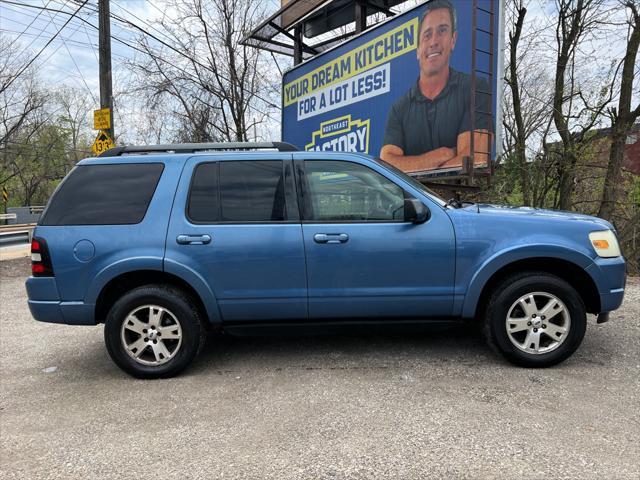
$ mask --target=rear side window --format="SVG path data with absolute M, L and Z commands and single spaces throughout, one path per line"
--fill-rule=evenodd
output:
M 218 177 L 219 163 L 204 163 L 197 166 L 196 170 L 193 177 L 189 196 L 188 217 L 193 221 L 197 223 L 210 223 L 219 221 L 219 202 Z
M 75 168 L 59 187 L 40 222 L 41 225 L 96 225 L 137 224 L 143 219 L 162 173 L 164 166 L 161 162 L 140 164 L 82 165 Z
M 202 164 L 197 167 L 192 181 L 187 211 L 190 219 L 197 223 L 236 222 L 278 222 L 287 220 L 287 211 L 285 197 L 285 179 L 283 173 L 283 161 L 228 161 Z

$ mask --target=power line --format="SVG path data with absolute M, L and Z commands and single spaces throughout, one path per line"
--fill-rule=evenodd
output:
M 72 13 L 70 12 L 59 10 L 33 5 L 21 4 L 8 0 L 0 0 L 0 3 L 4 3 L 8 4 L 17 5 L 23 7 L 32 8 L 49 11 L 61 13 L 68 15 L 72 15 Z M 149 53 L 125 41 L 114 35 L 111 35 L 112 39 L 132 49 L 140 52 L 146 55 Z M 79 15 L 75 19 L 81 21 L 83 25 L 85 24 L 91 27 L 96 30 L 98 30 L 98 27 Z M 123 56 L 118 54 L 117 54 L 113 54 L 122 58 L 127 58 Z M 95 48 L 95 43 L 91 45 Z
M 97 63 L 99 63 L 99 58 L 96 47 L 92 42 L 91 44 L 91 39 L 89 33 L 85 24 L 83 23 L 82 22 L 82 26 L 85 33 L 92 46 L 93 53 Z
M 121 17 L 111 12 L 110 16 L 122 24 L 128 25 L 136 30 L 140 31 L 144 35 L 151 38 L 162 45 L 193 63 L 193 64 L 213 73 L 219 77 L 224 81 L 231 83 L 231 81 L 224 75 L 185 53 L 172 45 L 152 34 L 130 20 Z M 113 35 L 112 39 L 132 49 L 142 53 L 146 56 L 154 56 L 150 51 L 141 49 Z M 271 101 L 254 92 L 253 96 L 265 103 L 267 107 L 280 108 Z M 181 68 L 173 64 L 172 66 L 192 80 L 198 82 L 200 80 Z M 252 107 L 255 111 L 273 120 L 277 120 L 271 115 L 253 106 Z M 96 29 L 97 27 L 81 17 L 77 17 L 82 21 Z M 44 8 L 30 5 L 18 4 L 17 5 L 41 9 Z M 9 0 L 0 0 L 2 2 L 11 4 L 17 4 Z M 68 14 L 70 13 L 58 10 L 52 10 L 62 13 Z M 88 8 L 97 10 L 91 4 Z M 81 8 L 86 4 L 88 0 L 85 1 L 80 7 Z M 167 38 L 171 38 L 165 34 L 163 34 Z M 208 104 L 201 99 L 202 103 Z M 76 11 L 73 16 L 78 12 Z
M 95 51 L 96 44 L 91 42 L 91 38 L 88 42 L 77 40 L 72 39 L 67 36 L 63 38 L 69 43 L 79 48 L 91 48 Z M 0 28 L 0 32 L 15 33 L 20 33 L 20 30 L 15 30 Z M 120 58 L 128 61 L 130 57 L 127 57 L 118 53 L 113 53 L 112 51 L 112 55 Z M 36 36 L 36 34 L 25 33 L 24 36 L 31 37 Z M 13 20 L 13 22 L 22 25 L 27 25 L 24 23 Z M 58 67 L 53 66 L 49 66 L 46 68 L 56 68 L 62 71 L 62 69 Z M 62 39 L 62 36 L 58 36 L 57 41 Z M 77 78 L 77 75 L 73 74 L 71 75 Z M 81 24 L 82 27 L 87 27 L 83 24 Z
M 45 24 L 39 31 L 36 37 L 23 49 L 27 52 L 37 40 L 45 33 L 49 25 L 50 24 L 46 23 Z M 45 11 L 46 7 L 45 5 L 44 9 L 40 10 L 36 16 L 36 18 Z M 65 0 L 65 6 L 67 5 L 66 4 L 68 0 Z M 23 5 L 21 6 L 27 6 L 27 4 Z M 54 15 L 57 16 L 58 12 Z
M 173 39 L 164 32 L 160 30 L 148 22 L 143 19 L 142 19 L 129 10 L 125 8 L 113 0 L 111 0 L 111 3 L 115 5 L 122 10 L 149 27 L 166 38 L 172 41 Z
M 6 84 L 4 88 L 6 89 L 27 69 L 30 65 L 34 63 L 39 56 L 58 35 L 66 26 L 71 20 L 71 19 L 75 17 L 82 7 L 86 4 L 88 0 L 85 0 L 83 4 L 73 13 L 65 23 L 54 35 L 22 69 Z
M 95 103 L 98 103 L 94 93 L 87 83 L 85 78 L 77 64 L 66 42 L 62 36 L 61 39 L 73 63 L 77 70 L 84 85 Z M 47 14 L 53 22 L 53 19 L 50 12 L 47 12 Z M 80 28 L 78 27 L 75 32 Z
M 111 12 L 110 16 L 114 19 L 122 23 L 127 24 L 143 33 L 145 35 L 153 39 L 192 62 L 203 68 L 216 74 L 229 83 L 231 81 L 219 72 L 217 72 L 203 64 L 152 34 L 148 32 L 138 25 Z M 174 64 L 171 66 L 176 69 L 192 80 L 197 82 L 200 80 L 190 73 Z M 146 51 L 126 43 L 114 37 L 111 37 L 117 40 L 135 50 L 139 51 L 145 55 L 153 57 L 154 56 L 150 51 Z M 262 97 L 255 92 L 253 95 L 271 107 L 278 108 L 273 102 Z M 271 119 L 277 121 L 277 119 L 273 118 L 270 114 L 260 110 L 254 106 L 252 106 L 253 109 Z M 209 104 L 202 99 L 198 98 L 201 103 L 219 109 L 220 107 L 214 106 Z M 170 37 L 165 34 L 168 39 Z
M 158 8 L 154 3 L 149 0 L 146 0 L 146 2 L 160 13 L 161 13 L 164 19 L 164 15 L 165 17 L 166 12 L 163 11 Z
M 86 47 L 91 46 L 89 43 L 81 41 L 71 39 L 68 37 L 63 37 L 71 44 L 72 44 L 77 47 Z M 14 34 L 21 33 L 21 31 L 2 28 L 0 28 L 0 31 Z M 32 37 L 36 35 L 34 34 L 24 33 L 23 35 L 27 37 Z M 57 40 L 62 40 L 62 36 L 59 36 Z
M 25 29 L 11 42 L 7 48 L 9 48 L 13 45 L 14 45 L 17 40 L 29 29 L 38 18 L 42 12 L 42 9 L 33 19 Z M 52 0 L 48 0 L 45 6 L 46 8 Z
M 232 82 L 218 71 L 215 71 L 210 67 L 202 63 L 161 39 L 147 31 L 143 28 L 129 20 L 121 17 L 112 12 L 111 17 L 120 22 L 129 25 L 143 34 L 153 39 L 171 50 L 204 69 L 216 74 L 224 81 L 231 83 Z M 253 94 L 258 98 L 270 106 L 278 108 L 276 104 L 275 106 L 271 101 L 259 96 L 260 95 Z M 143 52 L 147 55 L 151 54 L 148 52 Z M 171 37 L 164 35 L 168 38 Z M 259 111 L 261 113 L 266 114 Z
M 25 7 L 37 8 L 41 10 L 39 13 L 30 15 L 31 11 L 24 11 L 13 5 L 6 5 L 2 8 L 33 20 L 38 17 L 43 11 L 61 13 L 67 15 L 71 15 L 71 12 L 30 5 L 19 5 Z M 55 14 L 53 17 L 53 21 L 48 21 L 40 19 L 48 25 L 52 25 L 59 27 L 64 22 L 64 18 L 58 19 Z M 14 18 L 10 18 L 6 17 L 11 23 L 24 26 L 28 26 L 29 25 Z M 38 30 L 38 33 L 24 33 L 24 36 L 37 37 L 41 36 L 44 30 Z M 73 20 L 75 21 L 79 20 L 84 21 L 83 17 L 79 16 Z M 0 0 L 0 3 L 8 3 L 4 0 Z M 15 33 L 22 33 L 19 31 L 12 31 Z
M 115 14 L 112 12 L 110 16 L 114 19 L 124 24 L 126 24 L 139 31 L 143 34 L 153 39 L 169 49 L 204 69 L 218 75 L 223 80 L 227 82 L 231 82 L 226 76 L 221 74 L 210 67 L 202 63 L 152 34 L 148 32 L 143 28 L 136 24 Z M 151 55 L 151 53 L 135 47 L 127 43 L 112 35 L 113 39 L 131 48 L 147 55 Z M 254 95 L 271 107 L 278 108 L 274 103 L 258 95 Z M 0 0 L 0 2 L 20 5 L 22 6 L 42 9 L 44 7 L 39 7 L 28 5 L 18 4 L 9 0 Z M 84 19 L 80 18 L 94 28 L 98 28 Z M 62 13 L 70 14 L 70 13 L 58 10 L 52 10 Z M 85 0 L 81 7 L 85 5 L 88 0 Z M 186 72 L 176 67 L 179 70 L 186 74 Z

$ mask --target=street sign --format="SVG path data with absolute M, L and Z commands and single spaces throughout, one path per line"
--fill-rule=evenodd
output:
M 3 202 L 6 204 L 8 202 L 9 194 L 6 188 L 6 187 L 3 186 L 2 189 L 2 196 Z
M 111 127 L 110 108 L 102 108 L 104 109 L 94 110 L 94 129 L 99 130 L 105 130 Z
M 109 149 L 115 147 L 115 143 L 113 141 L 105 131 L 101 130 L 98 134 L 92 146 L 93 153 L 97 156 Z

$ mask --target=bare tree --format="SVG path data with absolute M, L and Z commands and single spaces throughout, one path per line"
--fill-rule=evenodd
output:
M 0 38 L 0 145 L 5 144 L 31 117 L 35 112 L 43 107 L 46 101 L 46 96 L 39 87 L 32 70 L 25 72 L 20 82 L 14 82 L 19 69 L 16 65 L 16 59 L 24 55 L 19 54 L 18 45 L 11 45 L 6 39 Z
M 585 43 L 596 28 L 602 24 L 605 16 L 604 0 L 556 0 L 556 4 L 558 16 L 555 33 L 557 48 L 557 54 L 555 68 L 555 83 L 553 97 L 553 120 L 562 145 L 562 151 L 558 159 L 559 188 L 557 205 L 560 209 L 567 210 L 571 207 L 571 197 L 574 187 L 577 160 L 580 155 L 580 148 L 584 139 L 600 119 L 602 112 L 611 99 L 610 92 L 601 91 L 597 99 L 589 99 L 583 90 L 583 83 L 576 77 L 576 54 L 578 47 Z M 572 125 L 572 120 L 579 120 Z
M 515 123 L 515 129 L 511 127 L 510 122 L 505 122 L 506 129 L 515 140 L 515 159 L 520 171 L 520 176 L 522 191 L 524 205 L 530 205 L 530 190 L 527 165 L 526 152 L 526 136 L 523 117 L 520 87 L 518 76 L 518 63 L 517 59 L 518 47 L 520 40 L 527 10 L 521 0 L 515 6 L 515 23 L 512 30 L 508 32 L 509 44 L 509 55 L 508 72 L 505 81 L 511 92 L 513 112 L 513 119 Z
M 240 44 L 257 20 L 263 16 L 263 3 L 256 0 L 206 2 L 202 0 L 173 0 L 171 5 L 176 13 L 174 17 L 161 19 L 158 30 L 165 33 L 155 41 L 145 37 L 139 40 L 140 47 L 146 54 L 142 61 L 131 65 L 141 80 L 139 90 L 144 91 L 152 108 L 168 100 L 172 102 L 174 114 L 179 120 L 178 140 L 203 141 L 219 140 L 230 141 L 246 141 L 252 127 L 265 121 L 274 105 L 264 98 L 272 94 L 262 51 Z
M 609 159 L 602 197 L 598 214 L 603 219 L 612 220 L 616 204 L 620 197 L 620 191 L 625 140 L 628 132 L 640 114 L 640 105 L 636 105 L 635 109 L 631 109 L 633 90 L 634 70 L 638 67 L 636 62 L 640 41 L 640 18 L 638 2 L 629 0 L 623 4 L 630 10 L 628 42 L 625 55 L 622 62 L 622 72 L 618 106 L 610 109 L 611 125 L 611 138 Z
M 72 166 L 80 160 L 87 157 L 91 152 L 89 148 L 92 133 L 90 130 L 90 113 L 92 109 L 93 101 L 85 90 L 80 90 L 69 87 L 61 87 L 54 92 L 52 100 L 61 109 L 57 119 L 60 126 L 67 130 L 69 134 L 69 146 L 68 165 Z
M 540 197 L 539 192 L 547 190 L 541 186 L 540 168 L 544 166 L 546 180 L 551 178 L 546 176 L 548 168 L 545 155 L 541 155 L 541 142 L 548 131 L 551 114 L 551 94 L 553 82 L 549 72 L 547 59 L 538 53 L 545 50 L 545 33 L 550 23 L 538 16 L 528 17 L 526 0 L 512 0 L 506 3 L 505 20 L 508 35 L 503 102 L 502 106 L 504 131 L 503 144 L 505 155 L 511 158 L 508 168 L 515 171 L 510 178 L 520 186 L 523 204 L 539 206 L 539 202 L 544 203 L 545 196 Z
M 41 88 L 32 69 L 24 71 L 19 82 L 14 81 L 21 68 L 21 57 L 25 55 L 20 53 L 17 45 L 9 43 L 7 39 L 0 38 L 0 147 L 1 151 L 0 178 L 0 184 L 4 184 L 10 179 L 17 175 L 13 157 L 8 155 L 8 151 L 19 135 L 29 138 L 40 126 L 38 113 L 43 109 L 48 99 L 48 95 Z

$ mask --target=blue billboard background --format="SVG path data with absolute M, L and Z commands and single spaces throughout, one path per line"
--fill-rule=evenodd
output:
M 282 140 L 295 145 L 302 150 L 331 150 L 364 152 L 375 156 L 380 154 L 388 111 L 394 102 L 416 84 L 419 74 L 416 52 L 419 30 L 419 18 L 426 6 L 422 4 L 286 72 L 283 77 Z M 476 15 L 476 84 L 490 82 L 491 102 L 488 106 L 491 110 L 492 132 L 496 132 L 495 123 L 499 90 L 498 52 L 499 24 L 498 0 L 493 2 L 493 39 L 488 33 L 491 29 L 491 0 L 478 0 Z M 449 64 L 453 69 L 469 74 L 472 70 L 473 4 L 472 0 L 452 0 L 456 9 L 458 39 Z M 486 74 L 492 70 L 492 79 Z M 492 157 L 496 149 L 492 146 Z

